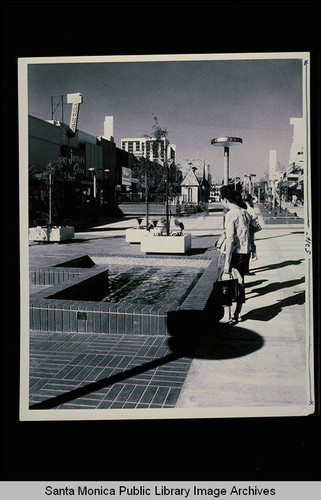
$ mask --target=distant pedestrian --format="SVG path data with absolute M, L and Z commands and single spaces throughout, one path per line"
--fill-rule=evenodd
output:
M 254 209 L 253 199 L 251 195 L 249 193 L 245 198 L 244 200 L 246 204 L 246 208 L 252 218 L 252 221 L 257 221 L 258 217 Z M 252 245 L 251 255 L 251 259 L 252 261 L 256 261 L 258 259 L 256 246 L 255 241 L 255 236 L 254 231 L 251 231 Z
M 251 216 L 245 208 L 246 206 L 239 193 L 234 190 L 229 186 L 222 186 L 221 191 L 221 201 L 227 212 L 225 216 L 225 240 L 223 245 L 221 246 L 218 266 L 219 270 L 219 275 L 225 280 L 231 273 L 232 269 L 236 269 L 239 273 L 241 277 L 241 288 L 242 292 L 236 304 L 236 308 L 232 317 L 234 321 L 241 321 L 241 312 L 242 306 L 245 301 L 244 284 L 244 276 L 247 272 L 248 268 L 248 263 L 252 246 L 252 240 L 250 232 L 251 226 Z

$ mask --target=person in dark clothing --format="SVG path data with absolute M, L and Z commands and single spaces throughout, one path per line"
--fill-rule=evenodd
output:
M 244 208 L 245 204 L 239 193 L 234 190 L 229 186 L 222 186 L 221 191 L 221 199 L 223 206 L 227 211 L 225 218 L 225 231 L 226 239 L 220 250 L 219 265 L 219 275 L 224 280 L 230 276 L 232 269 L 236 269 L 239 273 L 241 277 L 244 286 L 244 277 L 248 269 L 248 263 L 252 247 L 251 228 L 251 217 L 247 210 Z M 242 305 L 245 301 L 244 297 L 237 302 L 233 317 L 233 320 L 240 321 Z

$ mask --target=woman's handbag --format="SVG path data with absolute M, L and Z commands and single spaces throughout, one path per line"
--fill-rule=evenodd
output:
M 232 269 L 232 272 L 228 275 L 230 279 L 222 279 L 222 275 L 213 285 L 213 288 L 215 296 L 219 303 L 224 306 L 231 306 L 233 302 L 243 302 L 244 288 L 244 284 L 240 283 L 237 274 L 239 274 L 236 270 Z
M 258 218 L 254 219 L 252 217 L 251 224 L 251 228 L 253 232 L 254 233 L 258 232 L 262 230 L 262 228 L 257 219 Z

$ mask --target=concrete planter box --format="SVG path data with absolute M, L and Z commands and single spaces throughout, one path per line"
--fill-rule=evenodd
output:
M 74 237 L 74 226 L 59 226 L 50 228 L 38 226 L 37 227 L 29 228 L 29 240 L 33 241 L 52 242 L 58 242 L 71 239 Z
M 183 254 L 187 252 L 191 247 L 191 235 L 192 234 L 188 233 L 180 236 L 155 236 L 151 235 L 146 237 L 142 239 L 141 246 L 141 251 L 148 253 L 155 253 L 178 254 Z
M 144 237 L 149 235 L 148 231 L 144 230 L 146 229 L 141 229 L 131 228 L 130 229 L 126 229 L 126 242 L 129 243 L 141 243 L 141 242 Z

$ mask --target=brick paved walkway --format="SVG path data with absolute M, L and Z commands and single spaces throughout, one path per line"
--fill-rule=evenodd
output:
M 30 336 L 30 406 L 35 405 L 37 409 L 92 409 L 121 408 L 174 408 L 176 402 L 190 365 L 191 359 L 178 357 L 168 346 L 168 339 L 162 336 L 83 334 L 66 334 L 32 332 Z

